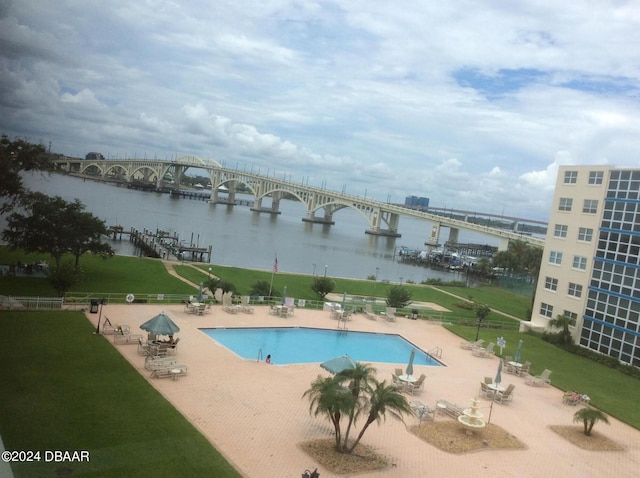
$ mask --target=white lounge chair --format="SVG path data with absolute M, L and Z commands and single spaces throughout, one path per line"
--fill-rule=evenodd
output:
M 461 342 L 460 344 L 460 348 L 467 350 L 471 350 L 475 348 L 482 347 L 480 346 L 484 343 L 484 339 L 478 339 L 480 340 Z
M 493 350 L 495 346 L 495 344 L 496 343 L 490 342 L 487 346 L 486 348 L 474 348 L 471 353 L 475 356 L 484 358 L 493 356 L 494 354 Z
M 533 386 L 542 386 L 551 384 L 550 378 L 551 370 L 545 369 L 540 375 L 536 376 L 528 375 L 525 379 L 525 384 Z

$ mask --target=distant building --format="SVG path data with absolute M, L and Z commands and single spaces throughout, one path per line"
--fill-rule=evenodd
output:
M 103 160 L 105 159 L 103 155 L 101 153 L 95 152 L 90 152 L 86 154 L 85 160 Z
M 406 206 L 423 208 L 427 208 L 429 205 L 429 198 L 423 197 L 411 196 L 407 196 L 405 199 L 405 203 L 404 203 Z
M 563 166 L 559 168 L 531 321 L 534 326 L 547 327 L 548 321 L 560 315 L 568 316 L 576 320 L 573 337 L 582 346 L 612 357 L 624 363 L 640 366 L 640 169 L 622 169 L 603 166 Z

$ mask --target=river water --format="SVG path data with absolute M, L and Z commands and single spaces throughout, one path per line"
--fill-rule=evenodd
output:
M 369 224 L 359 212 L 346 208 L 334 213 L 335 226 L 302 222 L 306 210 L 303 204 L 295 201 L 281 200 L 279 215 L 252 212 L 248 206 L 213 205 L 205 201 L 172 198 L 167 194 L 138 191 L 90 180 L 57 174 L 48 175 L 36 173 L 25 176 L 25 185 L 31 189 L 50 195 L 57 195 L 67 200 L 79 199 L 88 211 L 106 222 L 107 226 L 121 225 L 126 229 L 133 228 L 176 232 L 183 241 L 203 247 L 213 246 L 211 264 L 268 270 L 272 270 L 277 255 L 279 272 L 312 274 L 361 279 L 377 275 L 378 280 L 394 282 L 412 281 L 419 282 L 431 278 L 440 278 L 444 280 L 465 280 L 463 273 L 442 271 L 397 262 L 397 251 L 401 246 L 422 250 L 431 228 L 430 222 L 401 216 L 398 230 L 402 238 L 391 238 L 364 234 Z M 461 229 L 458 242 L 497 245 L 497 239 Z M 136 251 L 128 240 L 109 242 L 117 254 L 134 255 Z M 447 240 L 449 230 L 442 228 L 441 243 Z

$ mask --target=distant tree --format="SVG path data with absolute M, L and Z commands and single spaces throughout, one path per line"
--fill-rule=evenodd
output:
M 591 407 L 585 407 L 574 413 L 573 420 L 575 422 L 583 422 L 584 428 L 584 434 L 587 436 L 591 436 L 592 429 L 595 424 L 596 423 L 601 421 L 609 425 L 608 416 L 599 410 Z
M 475 303 L 473 305 L 473 309 L 477 319 L 481 322 L 488 316 L 491 311 L 490 307 L 485 304 Z
M 249 295 L 254 296 L 261 296 L 265 297 L 269 296 L 270 290 L 270 283 L 267 281 L 261 280 L 252 284 L 250 290 Z
M 82 255 L 88 252 L 110 258 L 114 253 L 110 246 L 101 242 L 101 237 L 108 232 L 105 223 L 91 214 L 84 211 L 85 206 L 77 199 L 72 202 L 68 202 L 58 196 L 50 197 L 40 193 L 29 193 L 24 195 L 22 201 L 25 214 L 16 212 L 9 215 L 7 219 L 7 226 L 2 235 L 3 239 L 14 249 L 21 248 L 28 252 L 36 252 L 49 253 L 54 258 L 56 267 L 60 268 L 62 256 L 66 253 L 71 253 L 75 258 L 75 267 L 79 267 L 79 260 Z
M 329 278 L 316 276 L 313 281 L 311 288 L 320 298 L 320 300 L 324 300 L 327 294 L 333 291 L 335 285 L 334 281 Z
M 549 326 L 553 328 L 561 329 L 560 334 L 562 344 L 569 344 L 573 343 L 573 339 L 569 327 L 575 325 L 575 319 L 566 316 L 562 314 L 558 314 L 554 319 L 549 320 Z
M 47 170 L 51 169 L 51 164 L 48 156 L 45 152 L 45 148 L 41 145 L 35 145 L 20 139 L 12 141 L 5 134 L 0 139 L 0 199 L 4 200 L 0 205 L 0 213 L 6 212 L 12 208 L 25 192 L 22 178 L 20 173 L 24 171 L 43 170 Z
M 51 285 L 57 292 L 60 297 L 64 295 L 71 287 L 77 284 L 82 275 L 81 269 L 76 267 L 70 262 L 63 262 L 60 266 L 52 268 L 48 275 L 48 280 Z
M 386 302 L 387 306 L 397 308 L 402 308 L 408 306 L 411 302 L 412 293 L 408 288 L 398 285 L 392 287 L 387 291 L 387 295 Z

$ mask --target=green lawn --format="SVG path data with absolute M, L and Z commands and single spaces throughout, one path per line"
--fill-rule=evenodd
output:
M 64 467 L 72 468 L 73 476 L 114 477 L 240 476 L 202 435 L 133 368 L 104 337 L 93 335 L 93 328 L 81 312 L 17 312 L 5 311 L 0 314 L 0 363 L 4 363 L 0 391 L 0 434 L 7 450 L 89 450 L 89 463 L 38 463 L 11 464 L 16 477 L 63 476 Z

